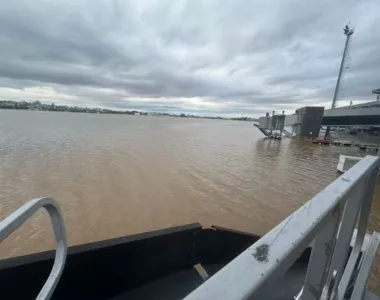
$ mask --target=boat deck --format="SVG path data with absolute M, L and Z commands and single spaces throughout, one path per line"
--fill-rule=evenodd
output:
M 137 299 L 150 300 L 162 299 L 167 300 L 179 300 L 184 298 L 192 291 L 203 283 L 204 281 L 195 268 L 191 268 L 152 282 L 143 286 L 121 294 L 111 298 L 108 300 L 139 300 Z M 303 285 L 307 268 L 307 264 L 303 263 L 296 263 L 280 280 L 266 286 L 251 297 L 252 300 L 274 300 L 293 299 L 299 292 Z M 205 265 L 204 267 L 209 275 L 214 274 L 224 266 L 220 265 Z M 364 296 L 363 300 L 380 300 L 380 297 L 367 290 Z
M 179 300 L 184 298 L 192 291 L 203 283 L 204 281 L 195 268 L 191 268 L 152 282 L 143 286 L 110 298 L 110 300 L 126 300 L 135 299 L 154 300 L 158 299 L 173 300 Z M 302 287 L 306 272 L 307 265 L 301 263 L 293 266 L 286 274 L 281 281 L 276 282 L 275 289 L 273 285 L 269 285 L 264 289 L 251 297 L 251 299 L 268 300 L 293 299 L 298 293 Z M 215 273 L 224 266 L 218 265 L 205 265 L 204 267 L 209 275 L 213 272 Z

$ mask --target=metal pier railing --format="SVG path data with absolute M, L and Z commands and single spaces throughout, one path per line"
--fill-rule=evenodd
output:
M 66 233 L 61 211 L 56 201 L 51 198 L 38 198 L 29 201 L 5 219 L 0 222 L 0 243 L 19 227 L 37 211 L 41 208 L 45 208 L 49 214 L 52 224 L 55 236 L 56 244 L 56 254 L 52 269 L 48 278 L 37 297 L 36 300 L 49 300 L 61 276 L 66 260 L 67 248 Z
M 280 279 L 309 245 L 313 246 L 304 285 L 297 298 L 302 300 L 333 299 L 343 300 L 349 285 L 353 285 L 351 299 L 361 299 L 365 289 L 366 284 L 380 239 L 378 232 L 373 234 L 368 247 L 358 265 L 358 261 L 366 231 L 378 170 L 379 157 L 367 156 L 273 229 L 184 299 L 189 300 L 227 299 L 231 300 L 248 299 L 256 293 L 263 286 Z M 351 241 L 356 224 L 358 224 L 357 232 L 351 253 L 349 253 Z

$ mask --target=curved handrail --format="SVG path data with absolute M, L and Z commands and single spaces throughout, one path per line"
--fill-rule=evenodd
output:
M 37 211 L 42 207 L 46 209 L 50 216 L 55 236 L 56 244 L 56 252 L 53 266 L 49 276 L 37 297 L 36 300 L 47 300 L 51 297 L 63 271 L 66 259 L 67 249 L 66 232 L 61 211 L 57 202 L 52 198 L 45 197 L 43 198 L 37 198 L 29 201 L 22 206 L 2 221 L 0 223 L 0 243 L 10 235 L 14 231 L 18 228 Z

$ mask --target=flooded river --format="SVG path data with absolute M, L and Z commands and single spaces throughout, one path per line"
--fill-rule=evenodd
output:
M 248 122 L 182 118 L 16 111 L 0 111 L 0 220 L 31 198 L 42 196 L 52 196 L 57 199 L 63 211 L 70 245 L 110 238 L 193 222 L 199 222 L 206 226 L 214 224 L 259 234 L 264 234 L 336 178 L 336 167 L 339 154 L 358 155 L 369 154 L 353 148 L 315 146 L 310 141 L 290 140 L 275 141 L 262 139 L 262 134 Z M 47 214 L 43 212 L 37 214 L 21 228 L 0 245 L 0 258 L 46 250 L 54 247 L 54 239 Z M 369 230 L 380 229 L 380 184 L 377 188 L 369 226 Z M 378 260 L 371 285 L 380 280 L 380 260 Z

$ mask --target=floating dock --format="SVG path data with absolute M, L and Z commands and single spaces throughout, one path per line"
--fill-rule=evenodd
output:
M 373 144 L 358 144 L 358 146 L 361 150 L 372 151 L 378 151 L 379 145 Z
M 338 146 L 353 147 L 357 147 L 362 150 L 369 151 L 378 151 L 379 145 L 375 144 L 367 143 L 359 143 L 354 141 L 342 140 L 334 140 L 327 138 L 318 138 L 311 141 L 315 144 L 321 145 Z
M 356 143 L 352 141 L 338 140 L 325 139 L 317 140 L 319 139 L 315 139 L 311 141 L 315 144 L 324 145 L 330 145 L 341 146 L 352 147 L 357 145 Z

